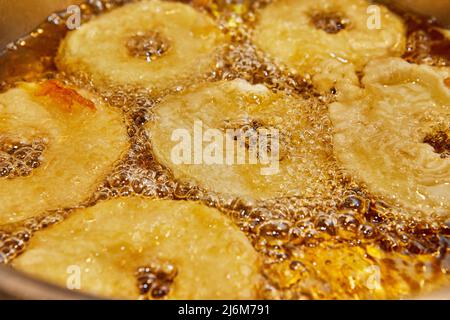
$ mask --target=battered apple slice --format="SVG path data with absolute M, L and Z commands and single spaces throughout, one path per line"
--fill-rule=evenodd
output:
M 113 164 L 128 147 L 127 133 L 120 112 L 106 105 L 99 99 L 84 91 L 67 87 L 56 81 L 47 81 L 42 83 L 23 84 L 0 95 L 0 224 L 15 222 L 42 213 L 46 210 L 75 206 L 87 198 L 95 189 L 97 184 L 106 174 Z
M 437 212 L 445 215 L 449 215 L 450 192 L 450 89 L 446 83 L 449 76 L 449 70 L 437 69 L 427 66 L 410 64 L 398 58 L 375 60 L 366 67 L 363 81 L 365 88 L 358 99 L 343 97 L 340 102 L 330 105 L 330 112 L 335 131 L 334 144 L 336 154 L 346 171 L 366 183 L 372 191 L 413 210 L 417 209 L 427 212 Z
M 172 170 L 175 178 L 191 183 L 221 194 L 253 200 L 259 200 L 289 195 L 301 195 L 310 197 L 329 192 L 331 187 L 330 160 L 333 151 L 328 146 L 322 131 L 324 118 L 315 102 L 279 93 L 274 93 L 262 85 L 252 85 L 244 80 L 229 81 L 201 85 L 186 92 L 168 97 L 155 108 L 155 120 L 148 123 L 147 128 L 157 160 Z
M 309 0 L 278 0 L 269 5 L 260 12 L 253 39 L 257 46 L 266 52 L 273 58 L 303 75 L 320 76 L 313 79 L 315 84 L 320 90 L 343 86 L 359 83 L 354 71 L 360 71 L 372 58 L 391 56 L 400 56 L 404 52 L 406 43 L 405 27 L 401 19 L 382 5 L 371 6 L 370 1 L 360 0 L 345 0 L 341 1 L 327 0 L 323 1 Z
M 209 17 L 186 4 L 153 0 L 145 0 L 136 3 L 132 3 L 104 14 L 81 26 L 78 30 L 71 32 L 63 42 L 59 50 L 58 60 L 58 66 L 63 70 L 70 73 L 84 72 L 93 79 L 97 87 L 122 86 L 131 86 L 159 91 L 192 82 L 193 78 L 201 76 L 214 67 L 214 52 L 227 41 L 224 36 Z
M 195 203 L 165 200 L 152 200 L 137 198 L 108 200 L 93 207 L 76 211 L 64 222 L 37 233 L 32 239 L 28 250 L 14 261 L 13 266 L 34 276 L 68 287 L 79 285 L 80 291 L 106 297 L 133 299 L 141 298 L 158 299 L 255 299 L 259 278 L 259 267 L 257 255 L 244 234 L 217 210 Z

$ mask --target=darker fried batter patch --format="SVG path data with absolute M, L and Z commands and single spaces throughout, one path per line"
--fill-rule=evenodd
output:
M 49 80 L 41 84 L 40 87 L 35 94 L 37 96 L 47 96 L 51 98 L 63 108 L 72 111 L 73 106 L 77 104 L 78 105 L 86 107 L 92 110 L 96 110 L 95 105 L 92 101 L 86 99 L 79 94 L 73 89 L 64 86 L 57 81 L 53 80 Z
M 445 85 L 449 88 L 450 88 L 450 76 L 448 79 L 447 77 L 444 81 Z

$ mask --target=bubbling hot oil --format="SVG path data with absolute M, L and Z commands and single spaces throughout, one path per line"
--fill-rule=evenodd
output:
M 64 14 L 55 14 L 28 37 L 12 45 L 0 58 L 0 91 L 13 86 L 18 81 L 30 81 L 45 78 L 57 78 L 96 91 L 111 105 L 122 109 L 126 118 L 131 148 L 117 163 L 95 193 L 79 207 L 91 206 L 100 200 L 137 195 L 154 198 L 199 201 L 217 208 L 230 217 L 248 237 L 263 261 L 261 272 L 263 279 L 258 297 L 273 299 L 368 298 L 396 298 L 428 291 L 448 283 L 450 223 L 442 218 L 406 213 L 400 208 L 390 206 L 371 194 L 365 187 L 341 173 L 332 154 L 332 128 L 327 112 L 327 103 L 334 100 L 333 94 L 325 96 L 316 93 L 308 80 L 275 64 L 251 43 L 249 35 L 256 19 L 255 10 L 265 5 L 270 1 L 224 0 L 193 0 L 190 4 L 212 16 L 224 32 L 230 35 L 232 42 L 217 53 L 216 69 L 195 82 L 202 82 L 243 78 L 254 84 L 263 83 L 272 90 L 300 96 L 311 102 L 309 120 L 313 125 L 305 134 L 305 152 L 315 153 L 319 145 L 324 145 L 330 155 L 326 177 L 318 176 L 315 183 L 330 185 L 329 192 L 306 197 L 286 197 L 263 202 L 250 202 L 220 195 L 187 182 L 174 179 L 170 171 L 155 160 L 150 142 L 143 128 L 144 123 L 152 120 L 152 109 L 164 95 L 184 90 L 187 85 L 169 89 L 157 96 L 136 88 L 112 88 L 100 91 L 93 86 L 88 76 L 83 74 L 67 76 L 57 71 L 54 61 L 59 42 L 66 34 Z M 8 263 L 26 249 L 26 245 L 33 233 L 53 224 L 63 222 L 74 208 L 62 208 L 16 224 L 0 227 L 0 263 Z M 167 293 L 176 273 L 156 281 L 150 264 L 136 271 L 136 290 L 146 298 L 157 298 Z M 106 1 L 94 0 L 82 5 L 83 21 L 131 1 Z M 423 52 L 412 54 L 416 46 L 410 45 L 407 57 L 420 57 L 417 62 L 435 64 L 432 50 L 428 50 L 429 59 L 424 59 Z M 413 44 L 417 33 L 411 32 L 409 44 Z M 439 64 L 445 63 L 440 55 Z
M 34 169 L 38 168 L 41 164 L 42 159 L 42 155 L 46 147 L 46 143 L 41 140 L 35 140 L 30 144 L 21 142 L 9 141 L 0 141 L 0 178 L 9 178 L 24 177 L 30 175 Z

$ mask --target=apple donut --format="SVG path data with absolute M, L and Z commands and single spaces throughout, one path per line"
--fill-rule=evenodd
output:
M 153 0 L 146 0 L 135 3 L 131 3 L 100 16 L 85 24 L 68 35 L 60 47 L 57 62 L 59 68 L 69 73 L 77 73 L 82 72 L 92 79 L 95 85 L 100 88 L 105 88 L 119 86 L 128 86 L 158 91 L 171 88 L 191 82 L 193 78 L 200 77 L 214 67 L 214 53 L 219 46 L 225 43 L 225 37 L 215 25 L 212 19 L 186 4 Z
M 257 254 L 243 233 L 218 211 L 199 204 L 180 201 L 128 198 L 105 201 L 90 208 L 77 210 L 62 223 L 39 232 L 31 239 L 27 251 L 12 262 L 12 266 L 32 275 L 60 285 L 79 289 L 83 292 L 102 297 L 132 299 L 252 299 L 256 298 L 259 275 L 259 266 Z
M 152 144 L 156 159 L 171 170 L 176 179 L 197 185 L 220 194 L 252 200 L 262 200 L 284 196 L 301 196 L 312 197 L 329 191 L 331 187 L 329 172 L 332 151 L 324 141 L 319 128 L 323 128 L 323 124 L 316 125 L 324 120 L 319 113 L 315 102 L 288 95 L 281 92 L 275 93 L 262 85 L 253 85 L 242 79 L 203 84 L 185 92 L 168 97 L 155 107 L 155 121 L 151 121 L 146 125 Z
M 276 0 L 261 11 L 254 30 L 253 41 L 271 57 L 302 75 L 308 75 L 312 76 L 326 72 L 332 67 L 332 73 L 327 77 L 313 78 L 313 82 L 322 91 L 333 86 L 338 86 L 343 82 L 358 83 L 354 71 L 360 71 L 372 58 L 392 56 L 401 56 L 405 49 L 406 43 L 405 27 L 401 19 L 382 5 L 373 6 L 371 11 L 369 2 L 364 0 L 345 0 L 341 1 L 327 0 L 323 1 L 309 0 Z M 342 74 L 347 74 L 349 78 L 340 79 Z M 331 59 L 337 63 L 329 62 Z
M 15 222 L 42 213 L 46 210 L 75 206 L 88 197 L 115 162 L 128 147 L 127 133 L 120 112 L 106 105 L 98 98 L 82 90 L 75 90 L 55 81 L 47 81 L 42 83 L 22 84 L 0 95 L 0 199 L 0 224 Z
M 450 87 L 445 83 L 449 76 L 449 71 L 435 69 L 429 66 L 409 64 L 398 57 L 372 61 L 366 68 L 362 82 L 365 87 L 357 100 L 353 96 L 348 98 L 342 97 L 339 102 L 332 104 L 329 109 L 334 128 L 334 146 L 336 154 L 346 171 L 368 185 L 369 189 L 391 201 L 402 204 L 410 209 L 417 208 L 424 212 L 435 212 L 448 215 L 450 206 Z

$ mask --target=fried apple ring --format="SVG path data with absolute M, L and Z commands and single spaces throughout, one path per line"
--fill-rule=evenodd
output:
M 399 56 L 404 52 L 406 44 L 405 27 L 401 19 L 381 5 L 372 8 L 379 10 L 380 24 L 372 26 L 371 15 L 368 10 L 370 4 L 364 0 L 345 0 L 341 1 L 327 0 L 323 1 L 309 0 L 278 0 L 261 11 L 254 32 L 253 40 L 255 44 L 267 53 L 274 59 L 303 75 L 308 74 L 312 76 L 326 72 L 332 67 L 337 76 L 330 74 L 328 78 L 321 77 L 312 80 L 322 91 L 333 86 L 340 86 L 342 74 L 348 74 L 350 80 L 345 77 L 344 82 L 355 82 L 355 74 L 353 69 L 361 70 L 370 59 L 379 57 L 394 56 Z
M 358 99 L 342 97 L 341 101 L 330 106 L 330 112 L 335 131 L 334 144 L 336 154 L 346 171 L 365 182 L 372 191 L 412 209 L 417 208 L 422 211 L 448 214 L 450 206 L 450 149 L 449 131 L 450 125 L 450 88 L 445 84 L 449 71 L 438 70 L 428 66 L 410 64 L 398 58 L 388 58 L 371 62 L 365 69 L 365 75 L 362 81 L 365 87 Z
M 158 299 L 162 298 L 177 299 L 255 299 L 259 277 L 259 268 L 257 254 L 243 233 L 218 211 L 199 204 L 180 201 L 128 198 L 111 200 L 97 204 L 93 207 L 76 211 L 64 222 L 37 233 L 31 240 L 28 250 L 11 263 L 14 267 L 38 277 L 63 286 L 71 282 L 67 270 L 80 270 L 80 287 L 82 291 L 100 296 L 131 299 L 143 298 Z
M 280 93 L 274 93 L 262 85 L 252 85 L 244 80 L 238 79 L 229 82 L 225 81 L 201 85 L 186 92 L 168 97 L 155 110 L 156 120 L 148 123 L 147 128 L 156 158 L 161 163 L 171 169 L 175 178 L 224 195 L 246 198 L 250 200 L 261 200 L 288 195 L 314 196 L 329 189 L 330 179 L 327 168 L 327 161 L 330 157 L 327 148 L 320 139 L 320 133 L 314 131 L 314 123 L 311 119 L 314 112 L 314 103 Z M 201 130 L 203 134 L 202 138 L 197 130 Z M 257 136 L 254 140 L 246 138 Z
M 128 4 L 94 19 L 68 35 L 60 47 L 57 62 L 60 69 L 72 73 L 84 72 L 93 79 L 95 84 L 99 87 L 120 86 L 130 85 L 136 87 L 159 91 L 181 85 L 204 74 L 213 67 L 214 53 L 217 48 L 225 42 L 225 37 L 208 16 L 197 11 L 188 5 L 180 3 L 144 0 L 137 3 Z
M 128 142 L 125 126 L 119 112 L 104 104 L 101 100 L 82 90 L 75 90 L 55 81 L 48 81 L 41 83 L 23 84 L 0 95 L 0 199 L 0 224 L 15 222 L 41 213 L 46 210 L 76 205 L 87 198 L 95 189 L 96 182 L 100 179 L 127 148 Z

